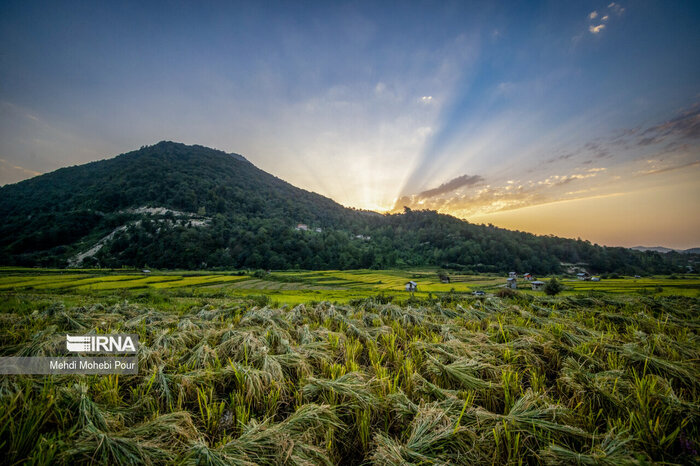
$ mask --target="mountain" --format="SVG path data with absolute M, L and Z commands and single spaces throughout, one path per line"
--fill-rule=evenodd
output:
M 674 249 L 664 247 L 660 246 L 652 247 L 640 246 L 637 246 L 630 248 L 631 249 L 644 252 L 648 251 L 652 251 L 661 253 L 663 254 L 671 252 L 681 252 L 681 251 Z
M 346 208 L 326 197 L 298 188 L 255 167 L 242 156 L 203 147 L 164 141 L 114 158 L 66 168 L 0 188 L 0 265 L 78 266 L 188 268 L 344 269 L 365 267 L 442 266 L 469 271 L 490 272 L 514 270 L 541 274 L 561 271 L 561 262 L 582 264 L 591 272 L 658 273 L 677 271 L 682 264 L 675 255 L 596 246 L 585 241 L 535 235 L 471 223 L 432 211 L 410 211 L 387 215 Z
M 645 252 L 646 251 L 651 251 L 658 252 L 664 254 L 672 252 L 683 254 L 700 254 L 700 248 L 678 249 L 673 249 L 660 246 L 652 247 L 639 246 L 636 246 L 629 249 Z

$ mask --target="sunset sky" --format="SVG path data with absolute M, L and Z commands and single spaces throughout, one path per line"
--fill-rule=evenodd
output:
M 347 206 L 382 211 L 431 208 L 472 221 L 539 233 L 582 238 L 606 245 L 637 246 L 700 247 L 700 1 L 545 2 L 249 2 L 41 2 L 5 0 L 0 5 L 0 184 L 12 183 L 65 166 L 111 157 L 164 139 L 240 153 L 257 166 L 297 186 L 323 194 Z

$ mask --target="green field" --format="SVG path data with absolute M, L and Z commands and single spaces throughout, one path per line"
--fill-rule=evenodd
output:
M 6 268 L 0 270 L 0 292 L 49 293 L 101 296 L 109 296 L 116 292 L 139 293 L 163 290 L 169 296 L 188 295 L 234 298 L 265 295 L 278 304 L 294 305 L 311 301 L 327 301 L 345 303 L 382 294 L 390 295 L 400 302 L 411 296 L 403 290 L 405 283 L 410 280 L 416 281 L 420 290 L 413 295 L 421 299 L 448 293 L 469 294 L 478 289 L 491 294 L 504 287 L 505 277 L 492 275 L 471 275 L 449 274 L 450 283 L 441 283 L 437 270 L 382 270 L 272 272 L 263 274 L 196 272 L 154 272 L 147 274 L 136 271 L 80 270 L 76 271 Z M 700 297 L 700 276 L 657 277 L 605 279 L 598 282 L 585 281 L 563 277 L 564 288 L 563 295 L 573 295 L 592 292 L 665 296 L 674 295 Z M 534 295 L 544 295 L 543 291 L 532 291 L 529 282 L 519 279 L 519 292 Z
M 441 283 L 436 270 L 221 273 L 10 269 L 0 271 L 0 356 L 65 355 L 65 334 L 135 333 L 139 335 L 139 375 L 114 376 L 34 376 L 0 375 L 0 453 L 5 464 L 184 464 L 188 465 L 447 464 L 697 464 L 700 460 L 700 281 L 696 278 L 624 278 L 591 282 L 563 279 L 567 289 L 556 298 L 528 290 L 497 298 L 505 277 L 450 274 L 451 284 Z M 402 291 L 406 280 L 418 281 L 419 293 Z M 473 290 L 486 290 L 484 298 L 471 296 Z

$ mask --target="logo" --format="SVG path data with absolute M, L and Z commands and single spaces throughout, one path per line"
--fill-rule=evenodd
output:
M 99 335 L 77 336 L 66 335 L 66 347 L 69 352 L 88 353 L 137 353 L 136 347 L 138 343 L 138 336 L 129 334 L 116 334 L 112 335 Z

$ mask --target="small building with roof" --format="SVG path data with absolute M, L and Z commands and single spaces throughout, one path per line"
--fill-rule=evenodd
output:
M 539 291 L 543 290 L 544 286 L 545 286 L 545 282 L 538 280 L 536 280 L 531 282 L 531 286 L 533 291 Z

